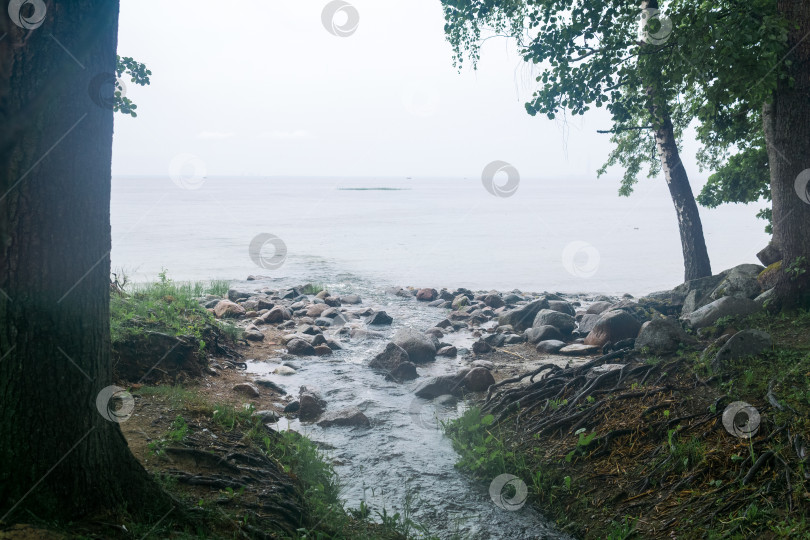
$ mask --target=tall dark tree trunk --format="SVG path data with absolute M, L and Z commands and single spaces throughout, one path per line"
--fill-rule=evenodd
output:
M 657 106 L 653 106 L 653 117 L 656 118 L 655 137 L 664 174 L 677 215 L 683 254 L 686 281 L 692 280 L 712 275 L 710 261 L 705 242 L 700 215 L 687 174 L 680 158 L 670 115 Z
M 112 383 L 109 328 L 110 185 L 113 112 L 94 104 L 88 90 L 97 74 L 114 72 L 117 36 L 118 0 L 72 0 L 68 2 L 47 2 L 47 16 L 40 28 L 25 30 L 9 19 L 4 1 L 0 15 L 0 204 L 0 520 L 11 522 L 41 518 L 75 518 L 123 509 L 136 516 L 161 516 L 171 509 L 170 499 L 155 485 L 131 453 L 117 423 L 105 419 L 95 407 L 98 392 Z M 23 15 L 32 16 L 29 2 Z
M 706 246 L 699 212 L 688 177 L 682 162 L 676 140 L 669 106 L 657 80 L 660 73 L 660 66 L 654 65 L 647 72 L 647 106 L 663 171 L 677 215 L 685 268 L 684 279 L 688 281 L 712 275 L 710 260 Z M 641 10 L 659 9 L 658 0 L 641 0 Z M 656 45 L 640 43 L 640 46 L 654 53 Z
M 778 0 L 777 5 L 779 11 L 788 23 L 788 44 L 790 65 L 785 65 L 790 78 L 779 80 L 772 103 L 765 106 L 763 117 L 769 156 L 771 183 L 774 240 L 783 255 L 782 270 L 776 286 L 777 297 L 784 308 L 810 305 L 810 186 L 803 184 L 797 185 L 797 179 L 802 172 L 810 168 L 810 36 L 810 3 L 805 0 Z

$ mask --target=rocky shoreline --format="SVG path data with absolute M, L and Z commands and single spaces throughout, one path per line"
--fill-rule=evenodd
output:
M 747 263 L 710 277 L 689 282 L 669 291 L 657 292 L 637 299 L 626 293 L 622 298 L 602 295 L 482 291 L 397 287 L 386 290 L 387 294 L 421 303 L 437 309 L 437 322 L 430 328 L 400 328 L 378 354 L 368 360 L 368 366 L 390 380 L 401 382 L 419 378 L 419 367 L 443 357 L 463 356 L 470 365 L 454 375 L 431 378 L 420 383 L 414 395 L 430 399 L 448 394 L 456 396 L 486 391 L 502 376 L 486 356 L 494 350 L 520 344 L 532 347 L 539 357 L 568 358 L 574 361 L 620 350 L 633 350 L 662 356 L 696 345 L 700 333 L 725 317 L 750 315 L 765 307 L 773 290 L 762 291 L 764 267 Z M 310 284 L 286 289 L 232 287 L 225 298 L 210 296 L 200 300 L 218 319 L 230 319 L 244 329 L 244 338 L 255 345 L 274 335 L 289 357 L 320 357 L 369 339 L 381 339 L 394 319 L 383 310 L 363 305 L 363 300 L 356 294 L 337 296 Z M 282 413 L 299 416 L 303 421 L 317 421 L 325 410 L 325 402 L 313 388 L 301 388 L 296 399 L 289 395 Z M 752 341 L 742 336 L 722 336 L 715 362 L 731 359 Z M 328 425 L 367 425 L 368 419 L 358 410 L 329 413 Z M 471 348 L 460 350 L 442 338 L 458 332 L 474 338 Z M 276 375 L 294 374 L 295 368 L 288 365 L 276 369 Z M 756 335 L 757 347 L 768 347 L 768 336 Z M 257 383 L 271 389 L 278 384 L 261 379 Z M 252 395 L 255 388 L 239 389 Z M 250 275 L 248 282 L 258 279 Z

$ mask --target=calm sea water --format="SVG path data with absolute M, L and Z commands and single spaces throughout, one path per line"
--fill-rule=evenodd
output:
M 662 180 L 647 180 L 630 199 L 616 196 L 617 182 L 604 179 L 523 179 L 513 196 L 501 198 L 488 193 L 479 179 L 327 178 L 212 178 L 184 184 L 165 178 L 114 178 L 112 197 L 113 269 L 123 269 L 135 281 L 153 280 L 164 267 L 175 280 L 240 279 L 255 273 L 294 283 L 313 281 L 331 283 L 360 280 L 377 284 L 507 290 L 622 293 L 640 294 L 673 287 L 682 281 L 682 257 L 674 209 Z M 755 253 L 769 241 L 761 221 L 754 218 L 758 207 L 737 205 L 701 211 L 714 272 L 745 262 L 756 262 Z M 250 255 L 250 242 L 261 233 L 273 234 L 285 243 L 288 255 L 279 269 L 257 267 Z M 273 247 L 266 247 L 262 256 L 273 257 Z

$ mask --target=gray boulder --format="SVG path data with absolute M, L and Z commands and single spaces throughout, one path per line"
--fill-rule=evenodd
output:
M 710 298 L 715 300 L 727 296 L 734 296 L 751 299 L 759 295 L 762 291 L 757 279 L 764 267 L 754 264 L 743 264 L 729 270 L 727 274 L 724 278 L 710 294 Z
M 508 311 L 503 314 L 499 317 L 499 325 L 511 325 L 516 332 L 521 332 L 533 326 L 535 318 L 540 311 L 549 307 L 548 301 L 544 298 L 540 298 L 527 304 Z M 504 300 L 509 304 L 509 294 Z
M 600 314 L 593 314 L 587 313 L 580 319 L 578 328 L 581 335 L 586 335 L 595 327 L 601 316 Z
M 409 362 L 410 360 L 408 353 L 402 348 L 394 343 L 389 342 L 383 351 L 374 357 L 374 358 L 369 365 L 371 368 L 391 371 L 404 362 Z
M 663 355 L 675 353 L 681 345 L 690 345 L 695 343 L 695 339 L 685 332 L 678 321 L 668 318 L 658 318 L 644 323 L 636 340 L 634 348 L 640 351 L 644 349 L 648 350 L 651 354 Z
M 573 316 L 549 309 L 542 309 L 537 314 L 533 322 L 532 328 L 538 328 L 544 326 L 551 326 L 555 328 L 565 335 L 570 335 L 576 327 L 576 322 Z
M 584 340 L 584 344 L 601 347 L 608 343 L 615 343 L 626 339 L 630 339 L 634 338 L 638 335 L 641 325 L 634 317 L 625 311 L 621 310 L 611 310 L 602 314 L 599 320 L 591 331 Z
M 326 407 L 326 402 L 316 390 L 302 386 L 299 391 L 298 408 L 299 419 L 303 421 L 314 421 L 322 414 Z
M 473 367 L 466 375 L 463 380 L 463 383 L 466 389 L 472 392 L 479 392 L 487 390 L 495 381 L 494 377 L 490 371 L 483 367 Z
M 319 426 L 324 427 L 340 426 L 341 427 L 370 427 L 370 421 L 358 408 L 347 408 L 324 415 L 318 423 Z
M 575 309 L 570 303 L 566 301 L 554 300 L 549 300 L 549 309 L 570 315 L 572 317 L 576 315 Z
M 587 314 L 591 314 L 598 315 L 608 310 L 611 306 L 613 302 L 605 301 L 598 301 L 589 306 L 586 312 Z
M 415 364 L 419 364 L 434 361 L 437 349 L 435 337 L 427 335 L 410 328 L 402 328 L 396 332 L 392 341 L 407 352 L 410 361 Z
M 387 374 L 387 378 L 399 382 L 415 379 L 418 375 L 415 364 L 411 362 L 407 361 L 399 364 Z
M 316 351 L 313 345 L 312 345 L 303 339 L 294 338 L 287 343 L 287 349 L 289 353 L 298 356 L 312 356 L 316 355 Z
M 564 341 L 565 338 L 561 332 L 553 326 L 547 325 L 545 326 L 534 327 L 525 331 L 526 339 L 531 343 L 535 344 L 542 341 L 553 340 Z
M 555 354 L 559 352 L 566 344 L 562 341 L 556 340 L 545 340 L 547 341 L 542 341 L 537 344 L 536 350 L 541 353 L 551 354 Z
M 760 330 L 748 329 L 739 332 L 733 335 L 720 349 L 712 362 L 712 369 L 719 372 L 730 361 L 747 357 L 755 356 L 772 349 L 772 340 L 769 334 Z
M 385 311 L 378 311 L 366 319 L 366 324 L 371 325 L 389 325 L 393 322 L 393 318 L 388 315 Z
M 733 296 L 727 296 L 714 301 L 681 318 L 693 328 L 697 329 L 705 327 L 711 326 L 718 320 L 724 317 L 735 316 L 746 316 L 755 313 L 761 308 L 757 303 L 750 299 Z
M 420 398 L 429 399 L 448 394 L 455 395 L 461 395 L 463 388 L 462 379 L 456 375 L 446 375 L 431 378 L 419 385 L 415 391 L 415 395 Z

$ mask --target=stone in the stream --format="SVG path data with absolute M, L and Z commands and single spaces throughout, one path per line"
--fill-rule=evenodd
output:
M 332 349 L 326 344 L 320 344 L 314 347 L 315 354 L 318 356 L 327 356 L 333 353 Z
M 418 377 L 416 367 L 412 362 L 406 361 L 400 363 L 388 373 L 387 378 L 399 382 L 408 380 L 412 380 Z
M 772 341 L 771 337 L 768 333 L 758 330 L 752 329 L 748 329 L 736 333 L 720 348 L 712 362 L 712 369 L 716 372 L 721 371 L 727 364 L 730 361 L 746 357 L 757 356 L 772 348 Z
M 287 343 L 287 349 L 289 353 L 298 356 L 312 356 L 316 355 L 315 347 L 309 343 L 302 339 L 295 338 L 291 340 Z
M 353 305 L 360 304 L 362 301 L 360 296 L 356 294 L 350 294 L 339 297 L 342 304 Z
M 599 351 L 600 347 L 594 345 L 578 344 L 571 344 L 561 348 L 558 352 L 561 354 L 576 356 L 584 356 L 588 355 L 595 354 Z
M 323 303 L 324 304 L 313 304 L 308 307 L 306 312 L 306 316 L 310 317 L 317 318 L 325 311 L 330 308 L 327 304 Z
M 660 355 L 674 354 L 682 345 L 693 344 L 695 339 L 687 334 L 683 329 L 678 321 L 670 318 L 663 318 L 659 317 L 649 321 L 645 322 L 642 326 L 639 334 L 635 341 L 634 348 L 639 351 L 646 350 L 651 354 Z
M 345 427 L 370 427 L 370 421 L 363 412 L 356 408 L 348 408 L 325 414 L 319 422 L 318 420 L 318 425 L 322 427 L 330 427 L 334 426 Z
M 351 338 L 363 340 L 364 339 L 371 339 L 384 338 L 385 334 L 376 331 L 363 329 L 364 328 L 351 328 L 349 334 Z
M 389 325 L 393 322 L 393 318 L 388 315 L 384 310 L 376 312 L 366 319 L 366 325 Z
M 463 387 L 462 383 L 462 379 L 455 375 L 444 375 L 442 376 L 434 377 L 420 384 L 415 391 L 415 396 L 426 399 L 431 399 L 445 394 L 460 395 Z
M 450 345 L 448 346 L 442 347 L 436 352 L 437 356 L 448 357 L 453 358 L 457 356 L 458 352 L 455 346 Z
M 566 301 L 556 300 L 549 300 L 549 309 L 573 316 L 576 314 L 574 307 L 570 303 Z
M 757 303 L 750 299 L 732 296 L 727 296 L 714 301 L 686 315 L 683 319 L 687 321 L 692 328 L 696 329 L 711 326 L 723 317 L 734 316 L 747 316 L 759 311 L 760 307 Z
M 426 334 L 432 335 L 439 339 L 443 338 L 444 336 L 442 329 L 435 327 L 434 327 L 425 331 Z
M 322 414 L 325 409 L 326 405 L 325 401 L 316 390 L 303 386 L 299 390 L 299 419 L 303 421 L 314 421 Z
M 601 347 L 608 343 L 615 343 L 627 339 L 632 339 L 636 338 L 639 332 L 641 325 L 634 317 L 625 311 L 619 310 L 613 310 L 602 313 L 599 320 L 584 341 L 584 345 L 592 345 Z
M 457 295 L 453 300 L 451 305 L 453 310 L 457 311 L 466 306 L 469 306 L 470 304 L 469 298 L 465 295 Z
M 522 343 L 526 341 L 526 339 L 524 336 L 516 334 L 506 334 L 504 337 L 504 344 L 507 345 Z
M 257 301 L 257 309 L 260 311 L 265 309 L 269 310 L 275 307 L 275 303 L 268 298 L 264 297 L 258 297 L 256 301 Z
M 565 338 L 561 332 L 553 326 L 547 325 L 527 329 L 524 334 L 529 342 L 535 344 L 542 341 L 555 340 L 563 341 Z
M 438 293 L 435 289 L 429 288 L 422 288 L 424 289 L 419 289 L 416 295 L 417 301 L 430 302 L 434 300 L 438 297 Z
M 246 311 L 243 307 L 229 300 L 220 300 L 214 308 L 214 313 L 217 318 L 238 318 L 244 315 Z
M 576 327 L 576 321 L 572 315 L 549 309 L 542 309 L 537 314 L 531 327 L 536 328 L 543 326 L 552 326 L 565 335 L 570 335 Z
M 283 412 L 288 413 L 295 413 L 299 411 L 300 409 L 300 402 L 296 400 L 296 401 L 291 402 L 284 407 Z
M 483 367 L 475 367 L 466 374 L 463 380 L 463 383 L 466 389 L 473 392 L 479 392 L 487 390 L 492 384 L 495 384 L 495 380 L 491 372 L 487 369 Z
M 565 345 L 564 341 L 556 340 L 547 340 L 537 343 L 536 350 L 541 353 L 551 354 L 555 354 L 559 352 Z
M 322 328 L 326 328 L 330 327 L 334 324 L 333 323 L 332 319 L 324 317 L 320 317 L 314 321 L 315 325 Z
M 474 354 L 485 354 L 491 352 L 493 349 L 491 345 L 485 341 L 479 340 L 474 343 L 472 349 Z M 492 335 L 498 337 L 503 338 L 503 336 L 499 335 Z
M 332 296 L 328 296 L 324 298 L 324 300 L 325 304 L 331 307 L 339 307 L 341 304 L 340 298 Z
M 232 390 L 236 392 L 244 395 L 251 398 L 258 398 L 260 395 L 259 391 L 253 384 L 247 383 L 240 383 L 233 386 Z
M 268 388 L 282 395 L 286 395 L 286 392 L 281 386 L 274 382 L 266 379 L 258 379 L 254 381 L 255 384 L 263 387 Z
M 447 328 L 452 326 L 452 322 L 448 319 L 444 319 L 435 325 L 435 327 L 442 329 L 447 329 Z
M 292 375 L 296 373 L 295 369 L 288 366 L 283 365 L 276 368 L 273 373 L 277 374 L 278 375 L 287 376 Z
M 545 298 L 541 298 L 525 305 L 508 311 L 502 314 L 499 318 L 500 325 L 511 325 L 517 333 L 524 331 L 528 328 L 532 327 L 537 313 L 544 309 L 548 309 L 548 302 Z M 509 304 L 510 295 L 503 299 Z
M 434 361 L 436 353 L 436 345 L 438 342 L 434 337 L 407 327 L 397 331 L 392 340 L 397 345 L 406 351 L 409 357 L 409 360 L 415 364 L 420 364 Z
M 383 351 L 376 355 L 369 364 L 370 368 L 384 370 L 389 372 L 393 370 L 402 363 L 410 361 L 409 355 L 404 349 L 392 342 L 389 342 Z

